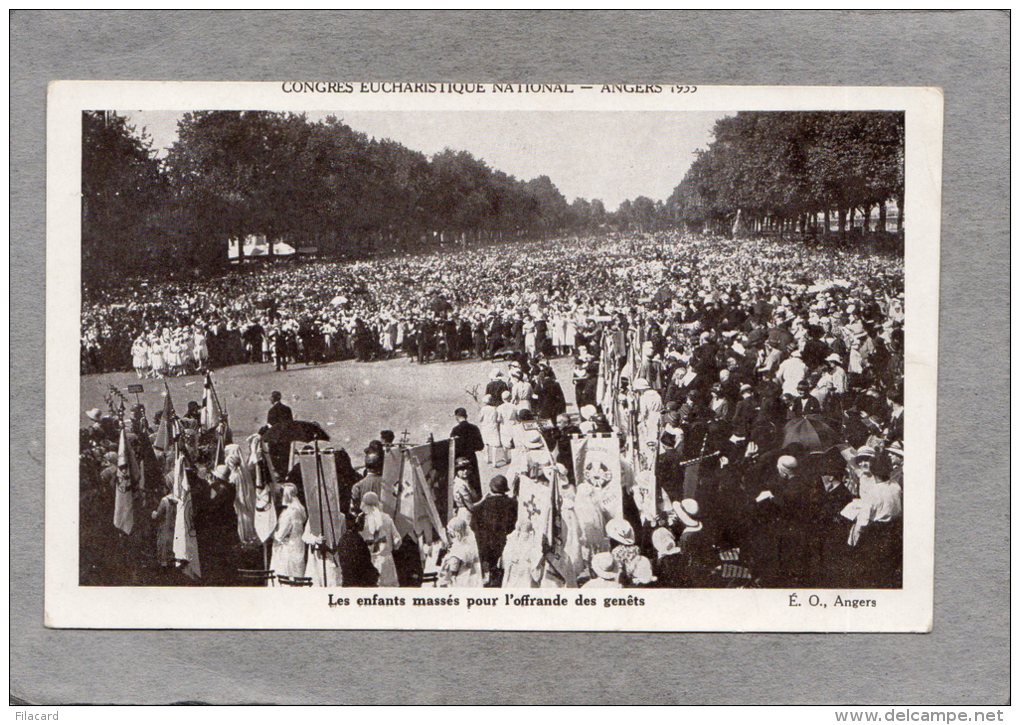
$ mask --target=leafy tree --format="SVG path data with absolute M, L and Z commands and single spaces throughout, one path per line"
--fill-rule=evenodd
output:
M 88 285 L 100 284 L 110 276 L 136 271 L 152 263 L 158 252 L 157 240 L 158 230 L 153 228 L 154 212 L 162 200 L 165 188 L 158 164 L 151 150 L 150 140 L 136 132 L 124 117 L 111 112 L 83 112 L 82 176 L 82 281 Z

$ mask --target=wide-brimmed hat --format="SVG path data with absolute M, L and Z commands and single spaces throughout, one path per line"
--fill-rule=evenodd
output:
M 674 512 L 687 529 L 696 531 L 701 529 L 703 523 L 697 519 L 700 509 L 696 500 L 688 498 L 680 501 L 674 501 L 672 507 Z
M 540 430 L 539 429 L 525 431 L 523 441 L 525 449 L 530 450 L 537 450 L 542 448 L 546 445 Z
M 652 537 L 652 544 L 659 556 L 664 556 L 679 552 L 674 535 L 668 529 L 660 527 L 653 532 Z
M 606 525 L 606 533 L 609 538 L 625 545 L 634 545 L 635 541 L 635 536 L 633 528 L 630 523 L 621 518 L 613 518 Z
M 588 404 L 580 407 L 580 414 L 583 419 L 588 420 L 595 416 L 597 413 L 597 408 L 593 405 Z
M 591 567 L 596 576 L 601 579 L 610 580 L 616 580 L 619 569 L 616 561 L 610 552 L 601 552 L 592 557 L 591 563 Z
M 904 450 L 902 444 L 898 443 L 893 443 L 885 449 L 888 453 L 896 455 L 903 459 L 904 456 Z
M 230 475 L 230 469 L 224 464 L 219 464 L 213 469 L 212 474 L 214 478 L 223 481 L 229 481 Z
M 842 359 L 838 354 L 832 353 L 825 358 L 826 362 L 831 362 L 835 363 L 840 364 L 842 363 Z
M 856 450 L 854 457 L 855 460 L 861 458 L 869 458 L 874 459 L 876 456 L 876 452 L 873 447 L 867 446 L 863 446 Z
M 93 408 L 85 411 L 85 416 L 91 420 L 95 422 L 100 422 L 101 412 L 99 408 Z
M 642 391 L 650 389 L 650 386 L 647 380 L 643 378 L 636 378 L 634 381 L 632 386 L 635 391 Z

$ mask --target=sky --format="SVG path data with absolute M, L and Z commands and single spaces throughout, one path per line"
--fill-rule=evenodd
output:
M 615 209 L 621 201 L 643 195 L 656 200 L 668 198 L 694 159 L 694 151 L 707 147 L 715 121 L 728 114 L 711 112 L 581 112 L 577 111 L 529 112 L 349 112 L 339 111 L 307 113 L 312 121 L 334 114 L 356 130 L 377 138 L 388 138 L 430 156 L 446 148 L 469 151 L 491 167 L 525 180 L 546 174 L 570 202 L 577 197 L 602 199 L 609 211 Z M 138 131 L 146 129 L 159 156 L 177 139 L 176 126 L 183 111 L 120 111 Z

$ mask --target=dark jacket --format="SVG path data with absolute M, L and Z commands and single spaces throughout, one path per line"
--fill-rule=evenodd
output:
M 506 542 L 507 535 L 514 529 L 517 519 L 517 503 L 506 494 L 490 494 L 483 499 L 473 513 L 473 519 L 480 557 L 485 561 L 494 562 L 501 554 Z
M 291 422 L 294 420 L 291 408 L 278 400 L 270 408 L 267 415 L 267 423 L 271 426 L 277 426 L 282 424 Z
M 458 457 L 464 456 L 475 462 L 475 453 L 484 449 L 484 444 L 480 430 L 477 426 L 467 421 L 460 421 L 451 431 L 450 437 L 456 437 L 455 446 L 455 456 Z

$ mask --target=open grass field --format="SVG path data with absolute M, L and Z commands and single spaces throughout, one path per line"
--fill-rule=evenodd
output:
M 477 423 L 478 407 L 467 390 L 476 387 L 480 397 L 494 364 L 477 360 L 419 365 L 403 357 L 363 364 L 352 360 L 314 366 L 295 365 L 285 372 L 275 372 L 272 364 L 240 365 L 213 371 L 213 378 L 221 403 L 226 407 L 236 442 L 257 430 L 265 422 L 271 392 L 278 389 L 298 420 L 319 421 L 334 442 L 348 450 L 356 466 L 361 464 L 363 448 L 384 429 L 392 429 L 399 439 L 406 429 L 411 443 L 425 442 L 430 432 L 438 439 L 446 438 L 454 425 L 453 410 L 461 405 L 468 410 L 470 421 Z M 162 380 L 139 380 L 132 371 L 81 376 L 81 427 L 89 423 L 83 412 L 95 406 L 105 410 L 104 397 L 111 383 L 126 394 L 128 384 L 141 382 L 146 389 L 140 397 L 151 420 L 154 413 L 162 408 L 164 387 Z M 201 402 L 203 382 L 201 374 L 167 379 L 176 410 L 183 415 L 190 400 Z M 553 366 L 570 408 L 575 410 L 570 358 L 554 359 Z M 484 465 L 484 455 L 479 457 L 483 476 L 493 473 Z

